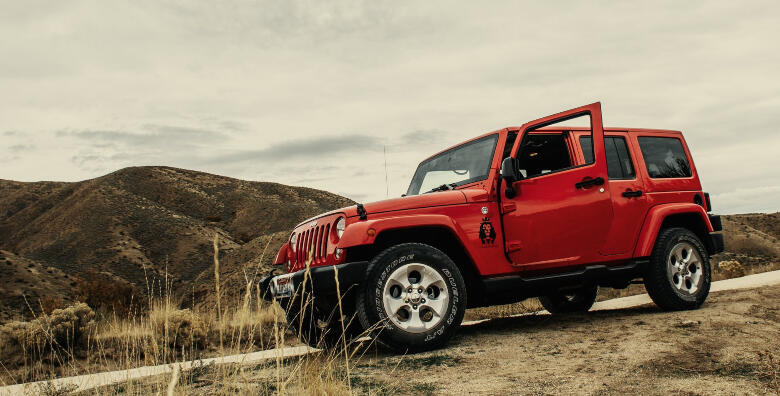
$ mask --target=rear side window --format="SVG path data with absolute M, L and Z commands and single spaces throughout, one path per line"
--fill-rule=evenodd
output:
M 605 137 L 605 145 L 608 173 L 609 179 L 635 179 L 635 174 L 633 165 L 625 139 L 622 137 Z M 581 136 L 580 143 L 586 163 L 590 163 L 594 162 L 592 139 L 590 136 Z
M 678 178 L 691 176 L 691 171 L 689 163 L 681 142 L 679 139 L 666 137 L 639 137 L 638 140 L 647 169 L 648 173 L 651 178 Z

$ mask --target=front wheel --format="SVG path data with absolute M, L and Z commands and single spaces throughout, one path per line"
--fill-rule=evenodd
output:
M 459 269 L 447 255 L 432 246 L 416 243 L 405 243 L 388 248 L 371 260 L 364 283 L 359 294 L 357 308 L 362 327 L 370 330 L 372 335 L 381 343 L 399 352 L 417 352 L 440 348 L 455 334 L 464 316 L 466 305 L 466 286 Z
M 654 246 L 649 265 L 645 271 L 644 282 L 649 295 L 658 306 L 665 310 L 684 310 L 698 308 L 705 300 L 709 293 L 711 281 L 711 269 L 707 252 L 700 240 L 693 232 L 683 228 L 669 228 L 661 231 Z

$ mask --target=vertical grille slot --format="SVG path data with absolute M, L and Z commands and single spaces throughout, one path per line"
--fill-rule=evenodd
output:
M 311 246 L 312 254 L 312 259 L 316 261 L 319 257 L 319 240 L 320 228 L 318 227 L 314 229 L 313 234 Z
M 296 244 L 296 262 L 299 263 L 301 262 L 301 253 L 302 237 L 302 233 L 298 233 L 297 235 Z
M 323 226 L 324 231 L 322 237 L 321 254 L 320 254 L 323 259 L 327 256 L 327 246 L 330 230 L 330 224 L 329 224 L 325 226 Z
M 300 263 L 302 260 L 303 242 L 304 234 L 302 231 L 298 236 L 297 246 L 298 256 L 298 262 Z
M 304 259 L 304 263 L 309 260 L 311 243 L 312 232 L 310 228 L 309 230 L 306 231 L 305 245 L 304 248 L 305 252 Z

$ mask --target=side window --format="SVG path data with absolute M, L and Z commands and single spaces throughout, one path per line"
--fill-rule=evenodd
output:
M 691 170 L 688 160 L 680 140 L 676 138 L 658 137 L 639 137 L 638 140 L 647 169 L 648 173 L 651 178 L 668 178 L 691 177 Z
M 622 173 L 622 179 L 631 179 L 635 178 L 635 172 L 630 154 L 626 140 L 622 137 L 611 137 L 610 139 L 613 141 L 616 151 Z
M 524 177 L 532 177 L 561 170 L 572 166 L 570 156 L 565 137 L 560 133 L 554 134 L 529 134 L 524 138 L 518 155 L 519 163 L 519 169 Z
M 628 150 L 626 140 L 622 137 L 605 137 L 605 146 L 608 174 L 609 179 L 631 179 L 635 178 L 635 174 L 632 161 Z M 590 163 L 594 162 L 592 140 L 590 136 L 582 136 L 580 139 L 580 144 L 586 163 Z

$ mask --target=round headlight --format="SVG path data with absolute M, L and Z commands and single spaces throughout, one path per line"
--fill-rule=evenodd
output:
M 337 220 L 336 224 L 336 228 L 337 236 L 340 240 L 345 230 L 346 225 L 346 221 L 344 217 L 341 217 Z
M 297 251 L 296 250 L 297 234 L 298 233 L 294 233 L 291 235 L 290 242 L 290 246 L 293 252 Z

